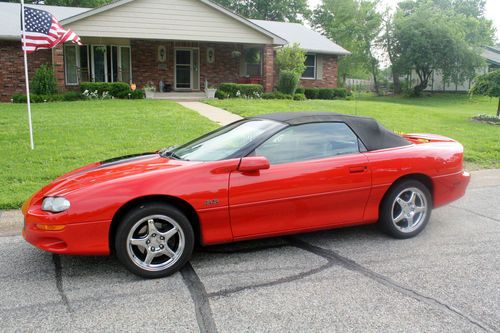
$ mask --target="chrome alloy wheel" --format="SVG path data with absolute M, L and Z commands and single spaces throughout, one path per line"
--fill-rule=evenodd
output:
M 392 205 L 391 215 L 394 226 L 400 231 L 404 233 L 409 233 L 417 229 L 425 220 L 428 210 L 428 205 L 426 197 L 422 191 L 414 186 L 403 190 L 397 195 Z
M 185 243 L 185 236 L 183 231 L 179 224 L 173 219 L 164 215 L 153 215 L 143 218 L 134 224 L 129 233 L 127 239 L 128 244 L 127 249 L 128 255 L 133 262 L 141 268 L 150 271 L 161 271 L 175 264 L 179 259 L 184 251 Z

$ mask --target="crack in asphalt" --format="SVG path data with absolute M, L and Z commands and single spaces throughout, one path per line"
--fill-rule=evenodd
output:
M 214 292 L 208 294 L 209 297 L 225 297 L 235 293 L 250 289 L 260 288 L 274 286 L 302 279 L 309 276 L 319 273 L 333 266 L 334 262 L 329 260 L 326 264 L 310 270 L 293 275 L 285 277 L 275 280 L 267 282 L 232 288 L 224 289 Z
M 493 218 L 489 216 L 482 214 L 470 209 L 457 206 L 453 204 L 448 206 L 458 209 L 463 210 L 478 216 L 491 220 L 498 222 L 500 222 L 500 220 L 495 218 Z
M 56 254 L 53 254 L 52 257 L 55 268 L 55 274 L 56 286 L 59 294 L 68 312 L 71 313 L 73 311 L 70 305 L 69 300 L 63 289 L 62 272 L 62 267 L 60 259 L 60 256 Z
M 203 333 L 217 333 L 217 328 L 213 316 L 210 305 L 208 296 L 204 285 L 190 263 L 188 262 L 180 271 L 184 281 L 189 291 L 195 307 L 196 318 L 200 332 Z
M 347 269 L 361 274 L 379 283 L 414 299 L 443 310 L 451 312 L 470 323 L 488 332 L 493 332 L 496 331 L 484 323 L 462 312 L 456 308 L 430 296 L 425 295 L 398 283 L 390 278 L 369 269 L 346 257 L 339 254 L 334 251 L 325 249 L 311 244 L 294 237 L 290 237 L 290 243 L 295 246 L 304 250 L 315 254 L 329 260 L 333 260 L 340 264 L 343 267 Z

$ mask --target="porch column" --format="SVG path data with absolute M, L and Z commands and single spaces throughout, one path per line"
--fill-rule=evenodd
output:
M 274 62 L 275 64 L 274 57 L 274 49 L 272 45 L 265 45 L 263 51 L 263 84 L 265 92 L 272 92 L 274 85 Z
M 52 66 L 55 76 L 57 82 L 58 90 L 60 91 L 64 91 L 65 89 L 65 84 L 64 61 L 64 56 L 63 49 L 64 49 L 63 45 L 60 44 L 58 45 L 52 49 Z

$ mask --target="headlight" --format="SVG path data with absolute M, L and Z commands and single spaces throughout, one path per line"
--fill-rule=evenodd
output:
M 42 203 L 42 210 L 46 211 L 55 212 L 60 212 L 65 211 L 70 208 L 70 203 L 66 198 L 62 197 L 45 197 Z

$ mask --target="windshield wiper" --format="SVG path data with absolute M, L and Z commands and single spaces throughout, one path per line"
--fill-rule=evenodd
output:
M 165 148 L 162 149 L 158 152 L 161 157 L 171 158 L 181 160 L 183 159 L 179 156 L 177 155 L 173 151 L 176 147 L 177 146 L 173 146 Z

